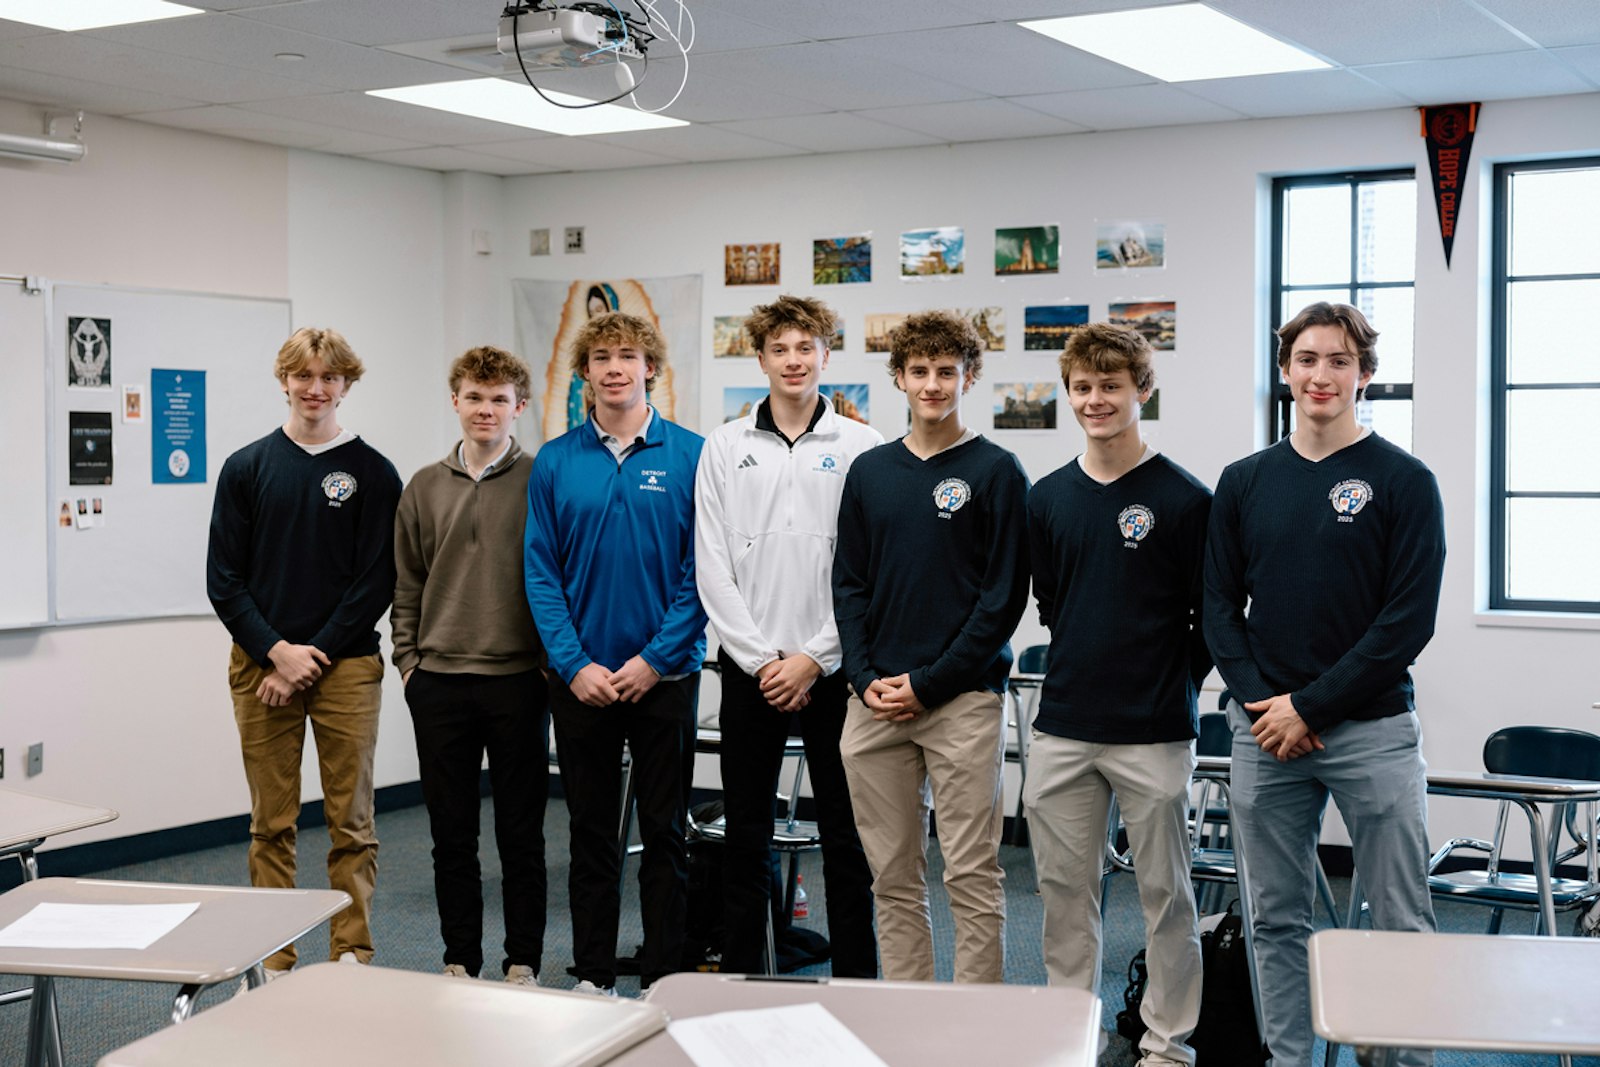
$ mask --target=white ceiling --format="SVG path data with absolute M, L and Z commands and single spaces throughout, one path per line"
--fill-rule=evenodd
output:
M 549 135 L 365 96 L 364 90 L 480 76 L 485 60 L 462 58 L 461 46 L 492 45 L 503 0 L 185 0 L 206 15 L 68 34 L 0 19 L 0 98 L 446 171 L 533 174 L 1043 136 L 1079 132 L 1600 91 L 1600 0 L 1207 0 L 1210 6 L 1329 60 L 1334 70 L 1168 84 L 1018 28 L 1017 20 L 1151 5 L 1151 0 L 686 0 L 698 26 L 686 90 L 667 113 L 694 124 L 677 129 L 583 137 Z M 665 101 L 677 84 L 682 63 L 660 42 L 638 96 L 650 107 Z M 609 71 L 536 73 L 539 86 L 596 97 L 613 85 Z M 1599 97 L 1594 127 L 1600 143 Z

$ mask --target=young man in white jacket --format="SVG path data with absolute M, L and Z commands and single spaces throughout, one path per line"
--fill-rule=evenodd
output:
M 878 975 L 870 872 L 857 832 L 839 751 L 847 697 L 830 585 L 840 494 L 854 458 L 884 441 L 875 429 L 839 415 L 819 389 L 837 316 L 819 300 L 786 296 L 753 310 L 745 325 L 771 393 L 751 414 L 720 426 L 707 437 L 696 478 L 696 552 L 698 593 L 719 638 L 722 685 L 722 775 L 727 831 L 724 865 L 726 932 L 722 971 L 751 973 L 761 970 L 771 883 L 771 839 L 784 742 L 798 719 L 819 822 L 834 976 L 870 977 Z

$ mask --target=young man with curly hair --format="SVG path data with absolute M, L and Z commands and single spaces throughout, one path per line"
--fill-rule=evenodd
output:
M 861 454 L 883 443 L 876 430 L 838 414 L 819 390 L 836 322 L 834 312 L 819 300 L 787 296 L 753 309 L 745 324 L 771 391 L 751 415 L 723 424 L 709 434 L 698 469 L 696 491 L 696 554 L 698 590 L 720 641 L 722 772 L 727 831 L 724 861 L 725 939 L 722 970 L 748 973 L 761 969 L 771 886 L 771 841 L 785 740 L 797 725 L 804 741 L 821 839 L 833 975 L 848 977 L 877 977 L 870 872 L 856 829 L 839 750 L 847 697 L 830 587 L 839 502 L 847 473 Z
M 362 439 L 339 425 L 338 407 L 365 369 L 346 339 L 333 329 L 300 328 L 282 345 L 274 368 L 290 409 L 285 425 L 228 457 L 217 480 L 207 562 L 207 590 L 214 608 L 233 638 L 229 680 L 251 799 L 249 870 L 252 886 L 278 888 L 294 887 L 302 757 L 307 720 L 314 731 L 329 836 L 328 873 L 330 885 L 349 894 L 353 903 L 331 919 L 329 958 L 368 963 L 373 955 L 370 912 L 377 871 L 373 768 L 384 667 L 375 625 L 390 605 L 394 590 L 393 519 L 402 484 L 392 464 Z M 297 959 L 291 944 L 265 960 L 268 977 L 288 971 Z
M 1008 642 L 1025 608 L 1028 586 L 1025 506 L 1029 483 L 1015 456 L 965 427 L 960 403 L 982 371 L 982 346 L 973 325 L 951 312 L 914 313 L 891 337 L 890 373 L 911 404 L 911 429 L 901 440 L 865 454 L 854 463 L 844 485 L 833 574 L 834 603 L 847 680 L 852 690 L 841 746 L 858 828 L 874 877 L 880 951 L 885 978 L 930 981 L 935 975 L 926 874 L 930 789 L 956 932 L 954 976 L 958 982 L 1001 982 L 1004 969 L 1004 873 L 997 858 L 1002 825 L 1004 694 L 1012 658 Z
M 1030 561 L 1041 620 L 1052 636 L 1029 757 L 1025 796 L 1044 912 L 1044 956 L 1050 983 L 1097 991 L 1101 962 L 1101 872 L 1112 795 L 1116 796 L 1128 834 L 1146 930 L 1149 979 L 1140 1013 L 1148 1029 L 1140 1042 L 1140 1067 L 1194 1064 L 1195 1052 L 1187 1043 L 1199 1017 L 1202 976 L 1188 830 L 1189 786 L 1195 763 L 1198 688 L 1212 666 L 1199 623 L 1209 490 L 1143 440 L 1139 416 L 1156 383 L 1151 348 L 1143 336 L 1131 328 L 1097 322 L 1074 331 L 1059 362 L 1070 406 L 1086 438 L 1084 453 L 1037 483 L 1028 497 Z
M 422 789 L 432 832 L 434 876 L 446 975 L 475 978 L 483 965 L 483 902 L 479 859 L 480 771 L 487 753 L 493 795 L 495 835 L 503 876 L 505 943 L 500 973 L 513 984 L 537 985 L 547 912 L 543 822 L 548 793 L 547 697 L 542 650 L 523 589 L 522 549 L 527 511 L 526 494 L 532 461 L 510 433 L 530 396 L 530 370 L 523 361 L 497 347 L 473 347 L 453 362 L 447 380 L 463 437 L 442 459 L 418 471 L 402 493 L 395 528 L 397 581 L 391 619 L 395 664 L 401 675 L 415 731 Z
M 644 985 L 681 967 L 687 903 L 686 807 L 694 755 L 695 714 L 707 619 L 696 591 L 694 569 L 694 479 L 703 439 L 661 417 L 648 403 L 649 390 L 666 365 L 665 344 L 653 324 L 631 315 L 612 311 L 590 319 L 571 345 L 572 365 L 594 392 L 589 418 L 539 450 L 528 487 L 525 557 L 526 594 L 549 661 L 551 711 L 571 830 L 570 894 L 576 974 L 581 992 L 614 995 L 620 902 L 619 869 L 620 776 L 623 744 L 629 748 L 643 854 L 639 874 L 644 943 L 639 964 Z

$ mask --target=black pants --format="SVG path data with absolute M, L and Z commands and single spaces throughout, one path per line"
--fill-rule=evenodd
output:
M 644 985 L 680 969 L 685 938 L 688 869 L 685 836 L 687 803 L 693 768 L 695 721 L 699 672 L 678 680 L 658 682 L 638 703 L 618 702 L 602 709 L 582 704 L 561 681 L 552 678 L 550 696 L 560 769 L 570 817 L 570 886 L 575 976 L 603 987 L 614 986 L 620 905 L 620 854 L 618 833 L 621 811 L 621 755 L 625 740 L 631 752 L 638 827 L 643 850 L 638 876 L 644 941 L 639 964 Z
M 502 972 L 514 963 L 540 970 L 546 919 L 546 878 L 543 823 L 548 793 L 548 732 L 547 685 L 539 670 L 510 675 L 446 674 L 416 669 L 404 689 L 416 736 L 422 789 L 429 816 L 436 892 L 446 964 L 458 964 L 475 976 L 482 968 L 482 895 L 479 857 L 480 771 L 485 751 L 488 755 L 497 847 L 503 874 L 503 899 L 506 933 Z
M 727 830 L 724 863 L 724 892 L 727 934 L 722 957 L 723 972 L 751 973 L 760 971 L 771 890 L 771 842 L 784 743 L 797 719 L 804 744 L 820 834 L 833 975 L 842 977 L 876 978 L 878 967 L 873 919 L 872 876 L 857 832 L 839 749 L 848 693 L 841 671 L 818 679 L 810 691 L 811 702 L 798 713 L 780 713 L 762 697 L 757 680 L 743 672 L 726 653 L 719 653 L 722 682 L 722 740 L 721 769 Z

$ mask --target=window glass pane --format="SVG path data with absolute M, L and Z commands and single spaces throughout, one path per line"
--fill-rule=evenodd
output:
M 1511 600 L 1600 601 L 1600 554 L 1593 551 L 1594 531 L 1600 528 L 1600 500 L 1515 498 L 1506 501 L 1506 591 Z
M 1367 399 L 1359 403 L 1357 409 L 1357 422 L 1370 427 L 1385 439 L 1408 452 L 1413 451 L 1413 403 L 1409 400 L 1397 400 Z
M 1515 174 L 1511 177 L 1510 238 L 1511 275 L 1583 273 L 1600 273 L 1600 192 L 1600 167 L 1567 171 L 1532 171 Z
M 1385 181 L 1357 186 L 1358 279 L 1362 281 L 1410 281 L 1415 275 L 1416 185 L 1414 181 Z
M 1350 278 L 1351 232 L 1351 191 L 1349 185 L 1296 187 L 1286 190 L 1283 214 L 1284 238 L 1284 284 L 1293 285 L 1338 283 Z
M 1507 393 L 1506 489 L 1517 492 L 1600 491 L 1600 464 L 1595 461 L 1600 452 L 1600 389 L 1574 390 L 1518 390 Z
M 1281 302 L 1281 322 L 1288 323 L 1300 310 L 1313 303 L 1324 301 L 1335 303 L 1348 303 L 1350 299 L 1350 291 L 1346 288 L 1316 289 L 1283 291 Z M 1274 360 L 1277 355 L 1274 349 Z
M 1509 331 L 1507 337 L 1509 372 L 1506 380 L 1514 384 L 1600 382 L 1600 343 L 1583 323 L 1600 304 L 1600 279 L 1590 280 L 1517 282 L 1508 284 Z
M 1409 384 L 1413 379 L 1414 326 L 1413 321 L 1414 289 L 1402 288 L 1357 291 L 1357 306 L 1380 335 L 1377 344 L 1378 367 L 1374 382 Z

